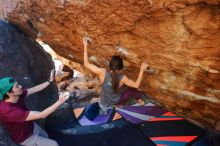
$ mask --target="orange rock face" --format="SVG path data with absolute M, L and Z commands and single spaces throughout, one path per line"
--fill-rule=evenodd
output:
M 16 25 L 32 37 L 40 38 L 42 41 L 50 45 L 58 54 L 79 64 L 83 64 L 83 53 L 82 38 L 85 33 L 89 35 L 93 40 L 89 49 L 90 61 L 95 64 L 102 67 L 107 67 L 110 57 L 114 54 L 120 54 L 124 59 L 126 67 L 126 73 L 131 79 L 136 79 L 141 62 L 145 61 L 150 65 L 150 69 L 145 75 L 141 87 L 144 90 L 159 103 L 174 111 L 180 115 L 201 123 L 208 128 L 214 129 L 220 131 L 219 121 L 220 109 L 220 6 L 220 0 L 137 0 L 111 0 L 107 1 L 83 0 L 17 0 L 12 3 L 5 0 L 1 0 L 0 17 L 5 18 Z

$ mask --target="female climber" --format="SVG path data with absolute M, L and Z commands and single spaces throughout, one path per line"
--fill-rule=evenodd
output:
M 143 100 L 141 100 L 141 95 L 139 91 L 137 89 L 139 86 L 142 80 L 143 74 L 145 70 L 148 66 L 148 64 L 144 63 L 141 64 L 140 71 L 138 77 L 136 81 L 129 79 L 126 75 L 122 74 L 123 64 L 123 60 L 118 56 L 112 56 L 111 60 L 109 64 L 109 69 L 101 68 L 100 68 L 93 64 L 89 63 L 88 54 L 88 50 L 87 50 L 90 40 L 90 38 L 85 36 L 83 39 L 84 49 L 84 66 L 96 74 L 97 74 L 101 82 L 101 87 L 100 100 L 99 105 L 101 109 L 101 113 L 99 114 L 103 114 L 107 113 L 108 109 L 114 106 L 115 105 L 121 105 L 127 100 L 131 97 L 135 97 L 135 98 L 140 105 L 141 105 L 145 104 Z M 122 92 L 122 86 L 125 85 L 129 87 L 131 87 L 125 91 Z

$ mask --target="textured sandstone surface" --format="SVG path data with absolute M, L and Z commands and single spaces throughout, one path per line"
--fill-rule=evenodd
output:
M 82 38 L 85 33 L 91 37 L 93 41 L 90 46 L 89 53 L 91 62 L 101 67 L 107 67 L 108 61 L 113 54 L 119 54 L 124 58 L 126 66 L 126 73 L 131 79 L 136 79 L 141 62 L 145 61 L 150 65 L 150 69 L 146 72 L 141 87 L 146 92 L 160 104 L 184 117 L 195 120 L 208 128 L 215 129 L 220 131 L 220 40 L 220 0 L 151 0 L 152 4 L 147 0 L 69 0 L 14 0 L 16 1 L 0 0 L 0 18 L 6 19 L 17 26 L 33 38 L 38 38 L 49 45 L 60 55 L 76 63 L 76 64 L 69 62 L 75 69 L 80 68 L 83 61 L 83 53 Z

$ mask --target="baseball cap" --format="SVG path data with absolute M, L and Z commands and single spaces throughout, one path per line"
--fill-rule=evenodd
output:
M 12 78 L 10 77 L 7 77 L 0 79 L 0 100 L 4 99 L 3 98 L 3 95 L 7 93 L 13 86 L 15 82 L 16 81 Z

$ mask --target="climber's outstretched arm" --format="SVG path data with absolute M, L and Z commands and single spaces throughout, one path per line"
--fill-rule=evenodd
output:
M 103 68 L 97 67 L 96 65 L 89 63 L 88 54 L 88 47 L 89 39 L 88 37 L 84 37 L 83 39 L 84 49 L 84 66 L 99 76 L 103 76 L 105 72 L 105 69 Z
M 138 77 L 136 81 L 134 81 L 130 79 L 126 76 L 123 76 L 122 81 L 121 79 L 122 86 L 124 84 L 130 87 L 137 88 L 139 88 L 140 84 L 142 80 L 145 69 L 148 67 L 148 64 L 144 63 L 142 63 L 140 69 L 140 71 Z

